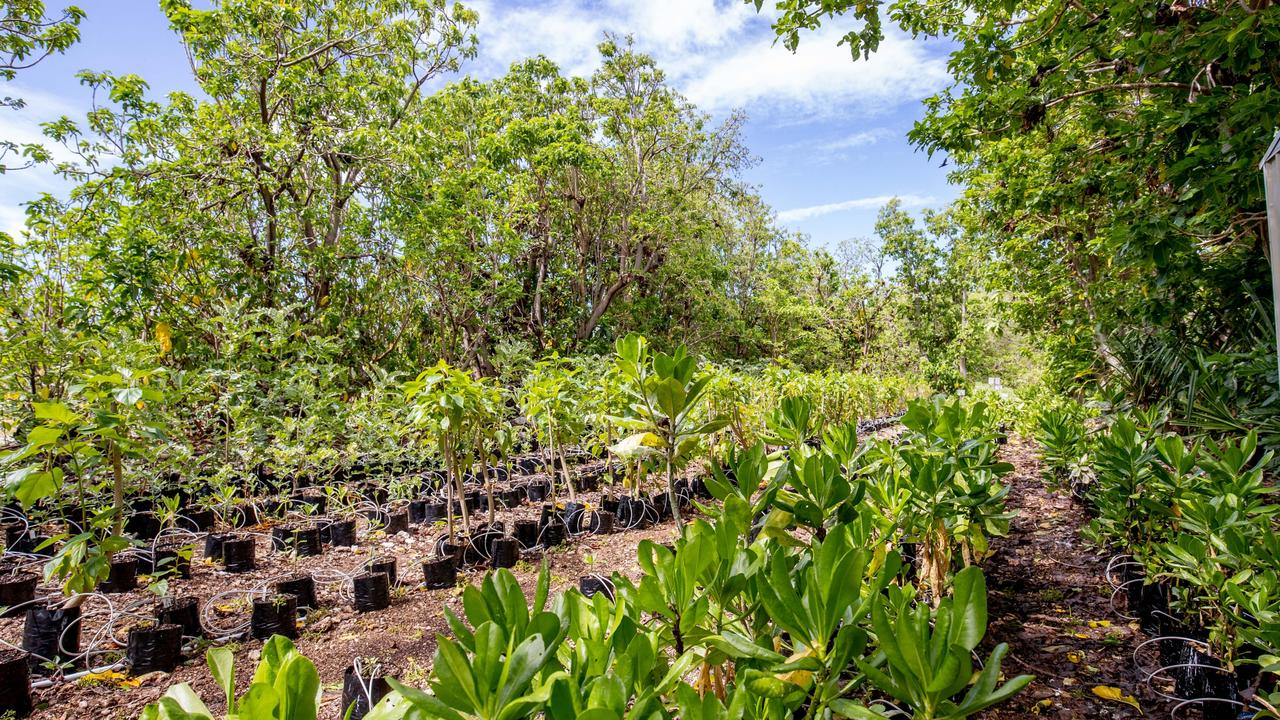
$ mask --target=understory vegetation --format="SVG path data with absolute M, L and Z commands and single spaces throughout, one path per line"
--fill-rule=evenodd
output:
M 1080 535 L 1108 558 L 1109 612 L 1136 625 L 1137 695 L 1209 718 L 1280 717 L 1280 538 L 1274 494 L 1280 408 L 1261 160 L 1280 122 L 1280 7 L 1267 0 L 1182 3 L 792 0 L 772 8 L 777 39 L 792 51 L 821 25 L 847 24 L 851 63 L 869 59 L 889 31 L 947 43 L 952 86 L 927 100 L 910 142 L 949 163 L 959 199 L 913 216 L 895 199 L 880 208 L 874 235 L 825 248 L 788 229 L 742 174 L 755 160 L 744 141 L 745 114 L 708 115 L 683 96 L 632 36 L 602 36 L 594 72 L 578 77 L 537 56 L 483 81 L 464 74 L 479 52 L 476 12 L 444 0 L 160 0 L 199 91 L 156 97 L 142 77 L 86 70 L 77 77 L 94 99 L 83 115 L 45 123 L 42 143 L 0 139 L 0 173 L 51 168 L 70 189 L 29 198 L 21 231 L 0 234 L 0 522 L 0 688 L 0 715 L 43 712 L 41 693 L 77 680 L 174 672 L 203 651 L 210 670 L 126 708 L 148 720 L 316 720 L 328 685 L 343 681 L 341 716 L 374 720 L 966 718 L 998 713 L 1035 680 L 988 625 L 988 572 L 1013 526 L 1011 445 L 1034 444 L 1046 483 L 1090 517 Z M 375 658 L 353 658 L 343 678 L 329 677 L 298 647 L 337 604 L 370 614 L 426 596 L 438 622 L 414 678 L 381 672 Z M 78 42 L 83 11 L 12 0 L 0 8 L 0 77 L 7 81 Z M 615 532 L 630 564 L 564 582 L 550 569 L 562 547 Z M 1139 705 L 1115 687 L 1096 685 L 1095 696 Z M 23 112 L 24 100 L 5 96 L 0 111 Z

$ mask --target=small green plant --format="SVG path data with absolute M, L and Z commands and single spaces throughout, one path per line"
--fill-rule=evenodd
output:
M 630 417 L 618 420 L 618 425 L 637 432 L 618 443 L 621 449 L 646 446 L 656 449 L 664 461 L 669 503 L 679 531 L 681 524 L 679 501 L 675 493 L 676 472 L 695 454 L 702 438 L 729 425 L 727 418 L 707 418 L 701 416 L 710 376 L 699 374 L 697 362 L 682 345 L 672 353 L 650 353 L 647 341 L 641 336 L 633 334 L 617 340 L 615 362 L 619 373 L 625 380 L 624 387 L 629 399 Z
M 872 623 L 880 651 L 871 661 L 854 660 L 874 686 L 909 706 L 914 720 L 961 720 L 1010 698 L 1033 680 L 1033 676 L 1021 675 L 1000 684 L 1001 662 L 1008 650 L 1004 642 L 996 646 L 975 678 L 971 654 L 987 631 L 986 582 L 979 567 L 969 567 L 956 574 L 952 593 L 934 612 L 927 605 L 917 603 L 906 593 L 895 587 L 890 587 L 888 597 L 879 596 L 872 610 Z M 955 699 L 965 688 L 969 689 L 960 700 Z
M 227 709 L 224 720 L 315 720 L 317 709 L 317 699 L 320 687 L 318 674 L 313 663 L 298 652 L 291 641 L 281 636 L 272 636 L 263 646 L 261 658 L 248 689 L 237 698 L 233 651 L 227 647 L 209 649 L 206 654 L 207 663 L 218 687 L 223 690 Z M 158 702 L 147 705 L 138 720 L 213 720 L 214 715 L 186 682 L 169 688 Z

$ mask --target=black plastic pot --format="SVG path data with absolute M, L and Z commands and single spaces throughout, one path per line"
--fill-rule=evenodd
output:
M 323 495 L 301 493 L 290 496 L 290 505 L 295 509 L 305 513 L 323 515 L 327 510 L 327 498 Z
M 80 608 L 59 608 L 55 605 L 36 605 L 27 610 L 23 635 L 23 650 L 29 653 L 28 663 L 32 672 L 41 673 L 46 660 L 63 663 L 80 654 L 81 616 Z
M 634 529 L 639 527 L 641 513 L 637 513 L 636 502 L 629 496 L 618 497 L 615 519 L 621 529 Z
M 681 509 L 691 506 L 694 492 L 688 479 L 683 479 L 675 481 L 673 488 Z
M 321 555 L 323 550 L 320 528 L 314 524 L 294 528 L 291 540 L 292 547 L 299 557 L 309 557 Z
M 620 499 L 616 519 L 619 525 L 626 529 L 643 529 L 652 525 L 656 516 L 656 511 L 646 500 L 624 497 Z
M 253 536 L 233 536 L 225 539 L 222 544 L 222 560 L 226 571 L 230 573 L 240 573 L 252 571 L 256 566 L 256 546 Z
M 129 631 L 126 655 L 133 675 L 141 675 L 151 672 L 172 672 L 181 661 L 181 648 L 183 632 L 182 626 L 175 624 L 163 624 L 147 627 L 135 627 Z
M 465 539 L 457 543 L 449 542 L 446 537 L 439 540 L 436 547 L 437 553 L 441 556 L 446 556 L 452 558 L 456 566 L 461 567 L 463 564 L 466 547 Z
M 169 545 L 155 548 L 151 555 L 151 574 L 155 575 L 163 573 L 185 579 L 191 578 L 191 570 L 190 553 L 180 546 Z
M 23 552 L 40 557 L 51 557 L 57 552 L 58 548 L 57 544 L 53 543 L 46 545 L 51 539 L 49 536 L 29 533 L 21 540 L 15 550 L 19 552 Z
M 228 538 L 234 537 L 233 533 L 208 533 L 204 539 L 204 555 L 205 559 L 218 562 L 222 562 L 223 544 Z
M 140 540 L 154 540 L 161 531 L 161 523 L 158 517 L 152 512 L 140 512 L 130 515 L 125 519 L 124 532 Z
M 612 534 L 614 531 L 614 523 L 615 517 L 613 513 L 604 510 L 591 512 L 584 524 L 586 530 L 592 534 L 599 535 Z
M 523 548 L 531 548 L 538 544 L 539 526 L 538 522 L 534 520 L 521 519 L 523 520 L 516 520 L 514 526 L 514 534 L 515 538 Z
M 381 572 L 387 575 L 389 585 L 393 587 L 398 584 L 398 576 L 397 561 L 395 557 L 383 557 L 371 560 L 368 565 L 368 572 Z
M 30 656 L 26 652 L 4 648 L 0 648 L 0 717 L 11 712 L 15 718 L 26 718 L 34 709 L 31 692 L 30 671 Z
M 609 495 L 605 495 L 601 497 L 601 508 L 605 511 L 616 515 L 619 505 L 619 500 L 617 497 Z
M 12 575 L 7 575 L 0 579 L 0 607 L 8 608 L 0 613 L 0 618 L 10 618 L 24 615 L 35 598 L 35 592 L 40 576 L 31 572 L 19 572 Z
M 547 481 L 531 481 L 526 486 L 527 496 L 531 502 L 540 502 L 546 500 L 550 491 L 550 483 Z
M 608 579 L 598 575 L 589 575 L 580 577 L 579 584 L 579 588 L 583 595 L 587 597 L 591 597 L 598 593 L 602 593 L 612 601 L 614 600 L 614 589 L 611 582 Z
M 288 550 L 293 530 L 292 526 L 286 525 L 278 525 L 271 528 L 272 550 L 278 552 L 284 552 Z
M 297 599 L 296 604 L 299 609 L 305 608 L 311 610 L 320 608 L 317 598 L 314 580 L 309 574 L 300 574 L 278 581 L 275 585 L 276 593 L 294 595 Z
M 348 666 L 344 673 L 342 700 L 340 710 L 346 720 L 362 720 L 365 716 L 380 700 L 391 692 L 390 686 L 384 677 L 377 676 L 363 680 L 355 674 L 354 667 Z
M 180 516 L 178 519 L 178 526 L 194 532 L 208 532 L 213 528 L 215 521 L 215 516 L 212 509 L 192 508 L 186 508 L 180 511 Z
M 485 553 L 485 548 L 479 541 L 463 540 L 460 545 L 459 555 L 460 559 L 461 567 L 468 568 L 474 567 L 488 562 L 489 558 Z
M 400 509 L 386 514 L 384 531 L 389 535 L 393 535 L 402 532 L 407 532 L 409 527 L 409 513 L 407 509 Z
M 1186 668 L 1187 672 L 1181 689 L 1188 692 L 1187 698 L 1202 698 L 1200 705 L 1203 720 L 1235 720 L 1240 714 L 1240 701 L 1237 690 L 1237 679 L 1235 673 L 1226 671 L 1217 659 L 1209 655 L 1198 646 L 1188 644 L 1187 662 L 1195 667 Z
M 251 618 L 251 633 L 253 638 L 265 640 L 276 634 L 292 639 L 297 639 L 296 619 L 297 615 L 297 596 L 285 594 L 278 594 L 266 598 L 254 600 Z
M 435 559 L 424 561 L 423 566 L 424 578 L 426 587 L 434 589 L 454 587 L 457 583 L 457 577 L 455 559 L 449 555 Z
M 359 612 L 369 612 L 382 610 L 388 607 L 390 602 L 390 586 L 387 574 L 381 571 L 371 571 L 353 578 L 353 606 Z
M 664 522 L 672 518 L 672 512 L 670 504 L 670 496 L 665 492 L 659 492 L 652 495 L 650 499 L 650 505 L 654 510 L 657 522 Z
M 356 545 L 356 521 L 353 519 L 342 519 L 340 520 L 334 520 L 323 526 L 326 532 L 327 538 L 325 541 L 334 546 L 352 546 Z
M 389 493 L 387 488 L 377 485 L 369 485 L 362 488 L 362 493 L 366 500 L 380 506 L 385 504 L 389 498 Z
M 408 505 L 408 518 L 410 523 L 415 524 L 420 524 L 426 521 L 426 509 L 431 501 L 424 499 L 416 499 L 410 501 Z
M 501 494 L 503 505 L 508 508 L 513 508 L 521 506 L 524 503 L 526 496 L 523 490 L 515 487 L 505 489 Z
M 1131 561 L 1123 563 L 1120 577 L 1125 592 L 1126 606 L 1130 613 L 1135 615 L 1140 612 L 1142 593 L 1145 577 L 1144 569 L 1139 563 Z
M 585 508 L 585 504 L 580 502 L 566 502 L 563 517 L 566 526 L 570 534 L 579 534 L 582 530 L 582 519 Z
M 424 508 L 423 523 L 431 523 L 447 519 L 447 503 L 442 501 L 435 501 L 431 502 L 427 502 Z
M 1161 621 L 1169 613 L 1167 587 L 1158 583 L 1141 585 L 1137 610 L 1141 631 L 1150 636 L 1155 636 L 1160 633 Z
M 228 524 L 234 527 L 247 527 L 258 525 L 261 520 L 259 510 L 256 504 L 251 502 L 244 502 L 232 508 L 227 519 Z
M 540 535 L 540 544 L 546 547 L 554 547 L 563 544 L 566 538 L 566 528 L 563 522 L 556 518 L 552 518 L 541 528 Z
M 21 541 L 26 535 L 26 527 L 24 523 L 13 521 L 3 523 L 5 549 L 18 551 L 18 546 Z
M 500 538 L 490 543 L 491 565 L 495 568 L 512 568 L 518 562 L 520 555 L 520 543 L 513 538 Z
M 192 638 L 199 638 L 204 637 L 205 633 L 199 617 L 199 602 L 197 597 L 167 597 L 155 606 L 154 610 L 157 623 L 163 625 L 178 625 L 182 630 L 183 637 Z
M 283 525 L 272 528 L 272 535 L 273 549 L 279 552 L 294 551 L 300 557 L 308 557 L 320 555 L 323 551 L 320 528 L 312 523 L 308 525 Z
M 135 557 L 127 556 L 118 556 L 113 558 L 110 563 L 108 578 L 99 585 L 98 590 L 104 593 L 123 593 L 133 591 L 137 586 L 137 579 L 138 561 Z

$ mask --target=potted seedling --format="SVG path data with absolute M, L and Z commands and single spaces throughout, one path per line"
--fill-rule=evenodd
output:
M 323 541 L 335 546 L 352 546 L 356 544 L 356 525 L 363 499 L 347 485 L 328 485 L 323 490 L 327 498 L 328 516 L 321 524 Z
M 560 484 L 566 488 L 571 501 L 576 500 L 576 490 L 572 474 L 565 458 L 566 446 L 582 433 L 581 404 L 579 398 L 581 390 L 577 385 L 576 369 L 565 360 L 554 354 L 552 356 L 535 364 L 526 382 L 521 400 L 522 409 L 536 429 L 536 435 L 544 451 L 545 463 L 551 483 L 550 499 L 556 496 L 557 475 L 562 475 Z
M 727 419 L 715 417 L 709 419 L 698 417 L 705 403 L 704 391 L 712 377 L 699 374 L 697 361 L 680 345 L 673 354 L 650 353 L 647 342 L 643 337 L 633 334 L 617 340 L 615 360 L 629 400 L 629 417 L 619 419 L 619 424 L 633 431 L 632 435 L 621 441 L 616 448 L 623 451 L 644 446 L 658 450 L 666 474 L 668 501 L 679 532 L 682 525 L 676 487 L 676 474 L 695 453 L 702 438 L 728 425 Z
M 261 597 L 255 597 L 252 603 L 251 634 L 256 639 L 267 639 L 274 635 L 280 635 L 290 639 L 296 639 L 297 635 L 296 621 L 297 617 L 297 597 L 290 594 L 274 592 Z
M 81 477 L 91 471 L 107 480 L 112 498 L 108 508 L 86 519 L 89 526 L 51 539 L 62 544 L 45 568 L 46 576 L 60 580 L 66 593 L 73 595 L 90 591 L 110 574 L 111 557 L 131 545 L 124 535 L 126 504 L 126 460 L 147 458 L 154 442 L 166 439 L 152 418 L 151 405 L 161 399 L 161 393 L 151 384 L 161 372 L 114 369 L 108 372 L 90 374 L 72 389 L 72 404 L 64 402 L 33 403 L 33 414 L 37 424 L 29 432 L 24 446 L 8 454 L 3 462 L 11 468 L 11 491 L 22 505 L 29 508 L 44 497 L 58 497 L 63 483 L 65 466 L 79 468 Z M 78 595 L 69 601 L 74 607 L 83 601 Z
M 483 417 L 487 382 L 476 380 L 442 360 L 434 367 L 425 371 L 405 385 L 406 400 L 412 404 L 409 416 L 412 427 L 416 428 L 423 440 L 434 443 L 444 457 L 447 473 L 446 500 L 450 509 L 448 516 L 448 537 L 451 544 L 456 538 L 452 509 L 456 500 L 460 506 L 464 534 L 470 536 L 470 523 L 463 480 L 465 470 L 464 461 L 473 451 L 469 444 L 475 436 L 474 427 L 478 417 Z

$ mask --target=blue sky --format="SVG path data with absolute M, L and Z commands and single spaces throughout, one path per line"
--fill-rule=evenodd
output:
M 904 136 L 922 112 L 920 100 L 947 85 L 945 46 L 891 34 L 871 60 L 854 62 L 837 40 L 845 29 L 835 22 L 805 37 L 796 55 L 773 43 L 768 16 L 737 0 L 476 0 L 464 3 L 480 12 L 479 55 L 463 71 L 482 78 L 501 74 L 512 61 L 540 52 L 557 62 L 565 72 L 588 74 L 597 62 L 595 47 L 605 32 L 632 33 L 641 49 L 653 55 L 675 86 L 701 107 L 719 118 L 739 107 L 749 115 L 744 139 L 760 162 L 744 175 L 777 211 L 782 225 L 811 235 L 814 244 L 832 247 L 846 238 L 872 235 L 877 208 L 896 195 L 912 210 L 943 205 L 956 195 L 937 159 L 911 149 Z M 0 137 L 22 141 L 38 136 L 38 123 L 66 114 L 76 119 L 88 106 L 88 94 L 73 77 L 80 68 L 142 75 L 156 93 L 194 89 L 184 52 L 154 0 L 75 0 L 86 13 L 81 44 L 23 74 L 4 94 L 26 97 L 28 108 L 0 115 Z M 13 230 L 21 218 L 21 203 L 44 191 L 65 190 L 48 172 L 27 170 L 0 177 L 0 228 Z

